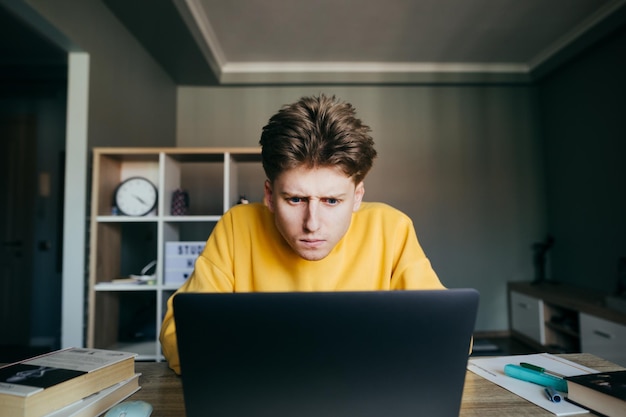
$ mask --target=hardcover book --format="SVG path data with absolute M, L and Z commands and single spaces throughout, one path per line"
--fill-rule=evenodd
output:
M 53 412 L 102 390 L 134 376 L 135 372 L 134 360 L 137 354 L 125 352 L 95 349 L 70 348 L 53 352 L 5 366 L 0 368 L 0 417 L 38 417 Z
M 609 417 L 626 417 L 626 370 L 625 370 L 566 377 L 568 388 L 568 400 L 596 412 Z
M 46 414 L 45 417 L 92 417 L 101 415 L 140 389 L 138 381 L 140 374 L 136 374 L 131 378 L 100 391 L 74 403 L 50 414 Z

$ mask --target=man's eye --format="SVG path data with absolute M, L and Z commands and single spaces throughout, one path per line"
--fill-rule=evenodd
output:
M 300 203 L 302 200 L 302 198 L 298 197 L 292 197 L 288 198 L 288 200 L 290 203 Z
M 326 203 L 330 205 L 337 205 L 339 202 L 339 200 L 335 198 L 329 198 L 325 199 Z

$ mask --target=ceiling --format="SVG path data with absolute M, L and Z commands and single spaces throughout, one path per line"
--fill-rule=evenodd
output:
M 166 70 L 178 84 L 207 85 L 319 83 L 510 82 L 529 82 L 588 45 L 626 22 L 626 0 L 279 0 L 154 0 L 148 1 L 102 0 Z
M 626 25 L 626 0 L 101 0 L 174 80 L 179 85 L 356 84 L 459 83 L 527 83 L 537 79 L 599 39 Z M 65 73 L 66 53 L 0 7 L 0 77 L 27 78 L 34 62 L 48 69 L 41 74 L 55 79 Z

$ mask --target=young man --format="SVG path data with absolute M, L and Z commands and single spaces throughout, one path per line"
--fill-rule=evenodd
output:
M 217 224 L 195 266 L 194 273 L 177 292 L 254 292 L 437 289 L 444 288 L 419 244 L 410 217 L 383 203 L 363 203 L 364 179 L 371 167 L 376 154 L 369 128 L 358 119 L 351 104 L 322 95 L 318 97 L 305 97 L 293 104 L 285 106 L 269 120 L 261 135 L 262 161 L 267 178 L 264 189 L 264 203 L 237 205 L 227 212 Z M 163 352 L 173 371 L 180 373 L 171 297 L 160 335 Z

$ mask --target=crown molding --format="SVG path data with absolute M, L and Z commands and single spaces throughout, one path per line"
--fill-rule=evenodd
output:
M 221 68 L 220 84 L 259 83 L 379 83 L 385 84 L 422 83 L 442 82 L 446 83 L 481 82 L 496 83 L 509 82 L 529 82 L 528 68 L 525 64 L 453 63 L 389 63 L 367 62 L 286 62 L 280 63 L 257 62 L 253 63 L 227 63 Z
M 197 0 L 174 0 L 174 3 L 184 21 L 190 30 L 193 37 L 200 49 L 205 59 L 218 79 L 221 77 L 222 69 L 226 63 L 226 59 L 217 37 L 202 7 Z
M 532 58 L 528 63 L 529 70 L 532 72 L 541 66 L 546 64 L 557 56 L 562 51 L 574 45 L 581 39 L 588 35 L 591 31 L 596 30 L 611 16 L 616 14 L 622 9 L 626 8 L 626 0 L 614 0 L 607 3 L 596 12 L 566 34 L 558 39 L 551 45 Z

